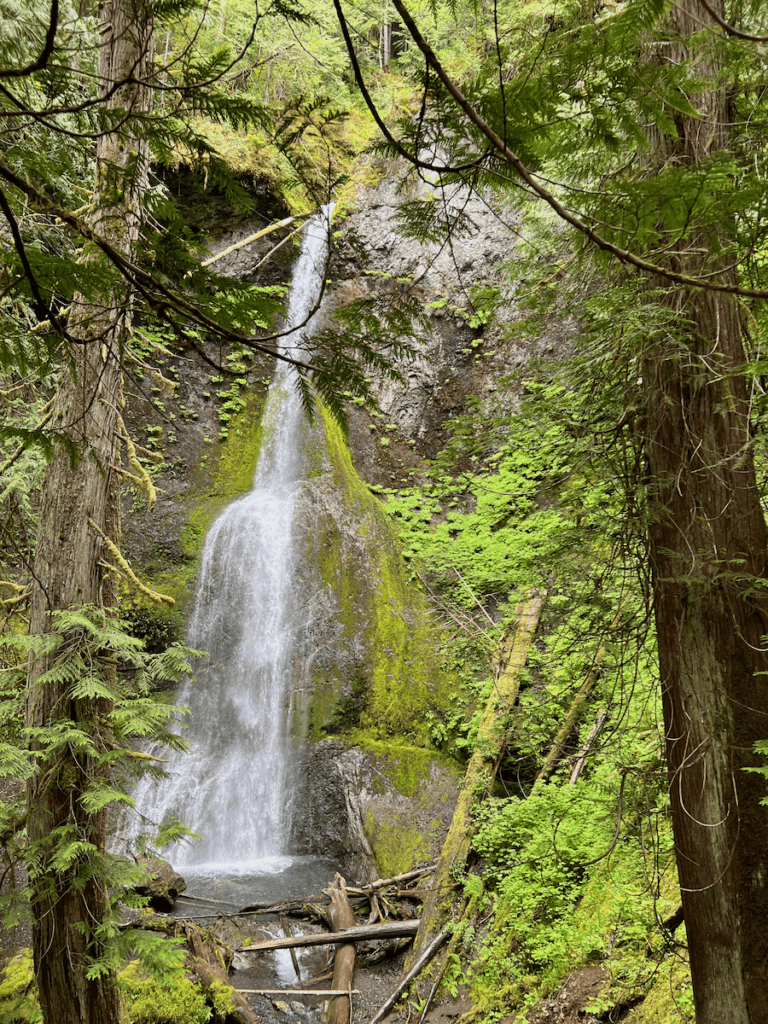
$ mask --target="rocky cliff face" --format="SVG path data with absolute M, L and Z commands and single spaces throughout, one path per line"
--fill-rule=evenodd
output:
M 575 325 L 569 321 L 544 324 L 538 336 L 515 337 L 515 287 L 504 267 L 514 255 L 522 219 L 468 195 L 450 199 L 465 215 L 465 230 L 444 247 L 405 240 L 394 230 L 402 195 L 396 183 L 400 168 L 392 168 L 378 186 L 360 191 L 353 212 L 337 225 L 325 318 L 346 301 L 383 290 L 405 290 L 419 301 L 426 314 L 418 358 L 403 368 L 404 383 L 374 379 L 380 410 L 375 415 L 351 405 L 348 445 L 330 419 L 307 429 L 307 475 L 296 510 L 297 557 L 294 570 L 296 605 L 295 650 L 286 710 L 300 750 L 295 785 L 304 793 L 293 839 L 298 850 L 334 856 L 360 881 L 404 870 L 436 855 L 452 813 L 460 772 L 429 746 L 429 715 L 449 699 L 452 682 L 435 659 L 435 628 L 424 595 L 411 583 L 390 523 L 368 485 L 397 486 L 444 446 L 446 421 L 464 410 L 469 396 L 490 397 L 503 377 L 540 355 L 567 346 Z M 178 597 L 178 610 L 166 618 L 131 598 L 127 609 L 159 642 L 180 633 L 194 588 L 197 559 L 205 531 L 225 503 L 250 488 L 259 448 L 259 416 L 269 378 L 269 360 L 259 359 L 243 373 L 248 386 L 230 384 L 194 354 L 160 366 L 166 378 L 176 381 L 175 394 L 164 393 L 147 368 L 139 368 L 131 390 L 129 426 L 136 442 L 165 454 L 156 483 L 162 488 L 154 514 L 142 509 L 137 496 L 128 502 L 123 546 L 153 583 Z M 223 272 L 271 284 L 290 270 L 290 243 L 281 250 L 281 263 L 256 267 L 275 242 L 267 237 L 220 261 Z M 263 221 L 228 226 L 213 245 L 218 252 L 259 229 Z M 494 295 L 494 317 L 484 325 L 471 298 L 484 289 Z
M 516 256 L 528 253 L 522 212 L 501 208 L 461 189 L 446 196 L 428 182 L 418 180 L 405 190 L 401 185 L 406 168 L 396 163 L 376 187 L 360 190 L 352 213 L 344 220 L 330 269 L 334 282 L 329 294 L 336 304 L 395 287 L 417 299 L 429 321 L 421 333 L 418 358 L 401 366 L 404 382 L 373 381 L 383 421 L 374 421 L 356 408 L 350 410 L 349 442 L 356 468 L 368 483 L 396 486 L 403 478 L 402 469 L 418 465 L 420 458 L 433 458 L 445 446 L 445 423 L 465 410 L 470 396 L 485 399 L 496 393 L 502 380 L 540 358 L 566 352 L 578 326 L 573 316 L 560 314 L 541 321 L 536 332 L 518 330 L 521 320 L 517 297 L 526 287 L 515 267 Z M 459 222 L 449 244 L 419 243 L 398 233 L 398 221 L 403 202 L 416 198 L 444 203 Z M 385 450 L 381 445 L 381 423 L 397 427 Z

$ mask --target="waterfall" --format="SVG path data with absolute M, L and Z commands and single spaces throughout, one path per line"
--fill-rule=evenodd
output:
M 290 746 L 285 719 L 292 646 L 293 613 L 292 524 L 303 461 L 301 445 L 302 409 L 294 384 L 295 368 L 279 360 L 262 421 L 262 444 L 252 491 L 229 506 L 214 523 L 205 540 L 198 594 L 189 629 L 189 645 L 206 653 L 180 695 L 179 703 L 190 707 L 186 736 L 192 747 L 191 754 L 172 753 L 166 780 L 143 780 L 134 795 L 139 812 L 157 823 L 175 817 L 203 836 L 201 842 L 176 844 L 168 854 L 177 867 L 199 871 L 244 872 L 281 868 L 290 831 Z M 306 225 L 288 299 L 287 324 L 298 329 L 283 340 L 283 352 L 301 354 L 303 336 L 310 337 L 314 317 L 301 329 L 319 298 L 324 273 L 332 206 L 327 206 Z

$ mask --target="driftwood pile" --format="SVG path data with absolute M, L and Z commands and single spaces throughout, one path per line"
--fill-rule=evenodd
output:
M 205 992 L 217 991 L 220 1006 L 222 986 L 229 990 L 230 1004 L 226 1019 L 241 1024 L 257 1024 L 258 1018 L 246 1001 L 245 995 L 322 995 L 330 999 L 327 1024 L 350 1024 L 352 996 L 360 994 L 354 987 L 355 963 L 368 966 L 396 953 L 414 940 L 420 925 L 418 910 L 428 890 L 420 887 L 421 880 L 435 869 L 433 865 L 362 887 L 349 887 L 338 873 L 322 894 L 306 899 L 267 905 L 248 906 L 227 912 L 217 910 L 217 919 L 265 915 L 279 917 L 285 937 L 232 949 L 215 935 L 214 931 L 188 919 L 177 920 L 156 916 L 140 918 L 122 925 L 122 929 L 143 928 L 165 933 L 169 938 L 185 941 L 185 968 L 197 978 Z M 234 952 L 251 955 L 278 949 L 292 949 L 320 945 L 336 945 L 333 973 L 310 979 L 294 990 L 234 989 L 228 976 Z M 330 931 L 308 934 L 291 934 L 288 916 L 322 923 Z M 178 894 L 182 901 L 214 908 L 233 906 L 222 901 Z M 406 987 L 403 983 L 376 1016 L 376 1020 L 387 1014 Z M 405 985 L 431 959 L 431 948 L 410 973 Z M 316 988 L 318 984 L 330 981 L 330 990 Z M 361 926 L 361 911 L 367 921 Z M 374 940 L 377 944 L 371 948 L 367 944 Z M 298 963 L 293 961 L 299 979 Z
M 331 990 L 327 993 L 332 999 L 327 1016 L 328 1024 L 350 1024 L 357 942 L 394 938 L 397 942 L 369 953 L 365 961 L 370 964 L 396 951 L 417 934 L 420 922 L 413 907 L 424 899 L 425 890 L 405 885 L 432 871 L 434 866 L 373 883 L 365 888 L 347 887 L 345 879 L 338 874 L 322 895 L 305 901 L 296 901 L 277 905 L 243 908 L 241 914 L 289 914 L 323 921 L 331 930 L 331 934 L 290 935 L 284 925 L 285 937 L 241 947 L 236 952 L 252 954 L 278 949 L 334 944 L 338 947 L 335 955 Z M 366 903 L 369 909 L 368 924 L 359 925 L 355 909 L 362 909 Z M 402 985 L 377 1016 L 377 1020 L 386 1014 L 404 989 Z M 418 970 L 432 957 L 421 957 Z

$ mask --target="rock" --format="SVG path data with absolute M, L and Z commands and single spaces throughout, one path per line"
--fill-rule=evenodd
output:
M 142 896 L 149 897 L 149 905 L 155 910 L 162 912 L 168 912 L 172 910 L 179 894 L 186 890 L 186 882 L 168 862 L 156 857 L 138 857 L 137 864 L 143 868 L 144 880 L 133 887 L 135 892 Z
M 373 882 L 378 876 L 387 877 L 437 859 L 451 821 L 460 783 L 460 769 L 434 751 L 409 747 L 404 744 L 377 744 L 378 749 L 365 749 L 342 740 L 330 738 L 305 747 L 301 760 L 301 772 L 307 787 L 304 803 L 306 811 L 295 825 L 295 841 L 301 850 L 334 858 L 352 878 L 361 883 Z

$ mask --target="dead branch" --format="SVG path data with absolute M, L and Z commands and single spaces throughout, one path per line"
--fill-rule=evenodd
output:
M 382 1006 L 372 1020 L 370 1024 L 378 1024 L 392 1009 L 399 998 L 407 989 L 410 984 L 430 961 L 449 937 L 449 931 L 443 931 L 437 935 L 401 981 L 393 993 Z

